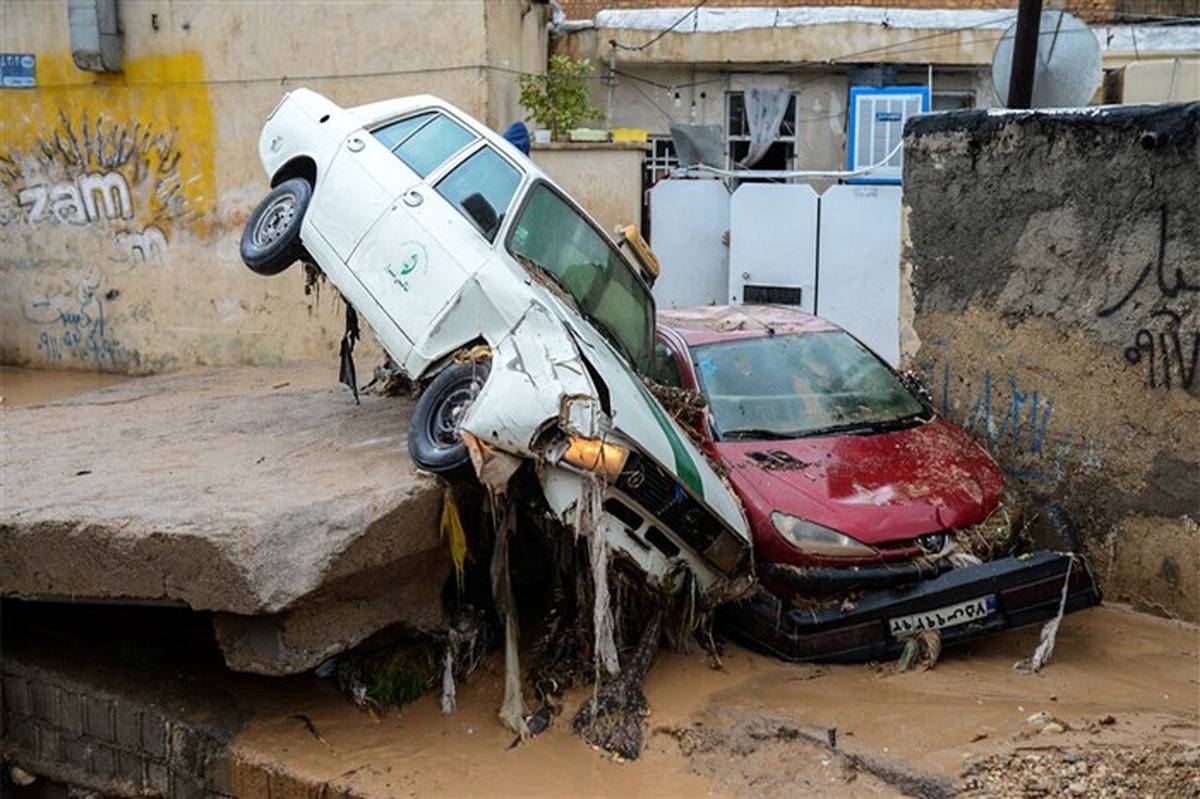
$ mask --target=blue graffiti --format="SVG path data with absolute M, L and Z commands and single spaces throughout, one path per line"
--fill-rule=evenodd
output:
M 955 398 L 953 394 L 950 363 L 941 363 L 940 370 L 931 359 L 923 364 L 927 385 L 936 386 L 937 404 L 942 415 L 959 421 L 965 431 L 989 448 L 1001 454 L 1005 472 L 1011 477 L 1036 480 L 1056 479 L 1062 476 L 1061 461 L 1074 447 L 1076 437 L 1074 431 L 1052 436 L 1050 424 L 1055 404 L 1036 388 L 1021 385 L 1015 372 L 1010 373 L 1001 386 L 1006 385 L 1006 391 L 999 388 L 991 370 L 984 371 L 981 383 L 967 398 Z M 1094 446 L 1086 445 L 1084 454 L 1087 467 L 1094 466 L 1099 459 Z
M 23 312 L 25 320 L 35 325 L 46 327 L 38 336 L 38 347 L 49 360 L 60 361 L 69 357 L 93 363 L 100 369 L 116 370 L 124 368 L 129 360 L 129 352 L 112 338 L 107 328 L 104 295 L 100 294 L 98 282 L 86 279 L 75 288 L 60 295 L 40 297 L 26 303 Z

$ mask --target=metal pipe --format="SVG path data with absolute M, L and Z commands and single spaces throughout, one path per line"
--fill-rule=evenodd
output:
M 1042 5 L 1042 0 L 1020 0 L 1013 46 L 1010 77 L 1007 98 L 1007 107 L 1025 109 L 1031 107 L 1033 89 L 1036 72 Z

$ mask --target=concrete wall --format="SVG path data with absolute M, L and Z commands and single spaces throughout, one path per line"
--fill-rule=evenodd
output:
M 597 221 L 610 235 L 616 228 L 631 224 L 638 225 L 641 217 L 641 176 L 644 146 L 639 145 L 566 143 L 534 145 L 533 159 L 549 175 L 563 186 Z
M 910 122 L 906 137 L 907 252 L 904 315 L 906 361 L 926 377 L 938 406 L 991 449 L 1016 485 L 1063 502 L 1077 518 L 1111 599 L 1127 599 L 1153 610 L 1195 619 L 1200 611 L 1200 246 L 1200 168 L 1200 103 L 1069 112 L 1004 113 L 966 112 L 920 117 Z
M 252 2 L 193 3 L 156 0 L 120 4 L 126 54 L 123 73 L 98 75 L 76 69 L 72 62 L 65 1 L 7 0 L 0 4 L 0 51 L 37 54 L 37 89 L 0 89 L 0 320 L 0 362 L 139 373 L 199 364 L 266 363 L 334 354 L 343 312 L 332 291 L 308 292 L 299 268 L 271 280 L 253 276 L 239 262 L 238 241 L 245 219 L 268 186 L 255 154 L 261 123 L 284 91 L 307 85 L 345 106 L 418 92 L 439 94 L 496 127 L 519 118 L 514 70 L 543 71 L 546 57 L 545 5 L 524 0 L 424 0 L 346 3 L 327 0 L 291 4 Z

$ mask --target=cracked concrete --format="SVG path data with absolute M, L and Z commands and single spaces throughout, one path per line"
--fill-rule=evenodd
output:
M 4 410 L 0 470 L 4 475 L 4 501 L 0 513 L 0 594 L 49 599 L 68 598 L 180 604 L 211 612 L 228 664 L 237 669 L 274 674 L 301 671 L 392 623 L 423 631 L 445 627 L 440 596 L 450 566 L 438 530 L 441 491 L 435 479 L 415 470 L 406 453 L 409 400 L 364 396 L 357 406 L 326 364 L 311 366 L 213 370 L 137 380 L 60 402 Z

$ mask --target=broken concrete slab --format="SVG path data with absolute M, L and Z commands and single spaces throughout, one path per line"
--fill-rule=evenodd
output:
M 409 459 L 405 439 L 411 401 L 365 395 L 358 406 L 323 366 L 222 369 L 137 380 L 56 403 L 3 410 L 0 457 L 5 497 L 0 513 L 0 593 L 12 596 L 174 603 L 215 613 L 214 624 L 231 667 L 273 675 L 301 671 L 394 622 L 420 631 L 445 628 L 440 594 L 450 567 L 438 530 L 441 490 L 435 479 L 416 470 Z

